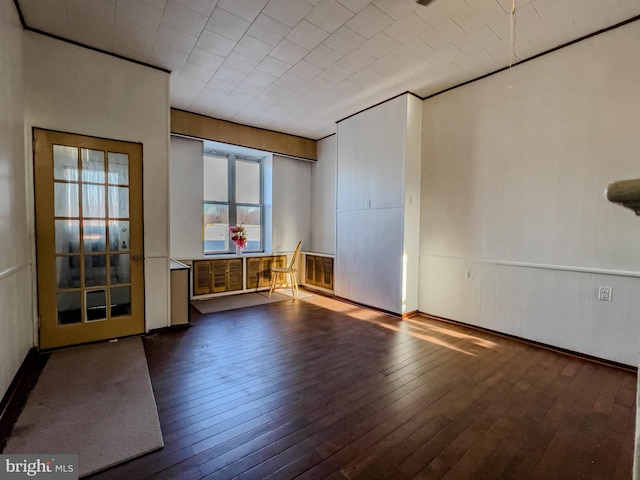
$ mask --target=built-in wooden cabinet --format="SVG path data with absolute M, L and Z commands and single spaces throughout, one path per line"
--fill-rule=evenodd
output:
M 193 262 L 194 268 L 194 295 L 201 295 L 239 290 L 243 290 L 243 258 L 232 258 L 230 259 L 198 260 Z
M 276 256 L 254 257 L 246 257 L 246 289 L 254 289 L 264 287 L 269 287 L 272 274 L 271 267 L 285 267 L 287 258 L 286 255 L 280 255 Z
M 319 287 L 330 290 L 333 290 L 333 257 L 328 257 L 309 254 L 306 254 L 305 269 L 305 284 Z
M 422 101 L 410 94 L 404 94 L 339 122 L 337 148 L 336 258 L 341 260 L 335 264 L 334 291 L 337 296 L 393 313 L 404 314 L 418 309 L 418 298 L 421 178 L 422 120 Z

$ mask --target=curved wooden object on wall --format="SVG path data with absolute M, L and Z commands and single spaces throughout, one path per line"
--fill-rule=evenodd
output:
M 640 215 L 640 179 L 632 179 L 630 180 L 624 180 L 613 182 L 607 187 L 606 194 L 608 200 L 612 202 L 633 210 L 638 215 Z

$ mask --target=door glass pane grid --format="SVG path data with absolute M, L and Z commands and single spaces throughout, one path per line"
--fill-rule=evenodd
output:
M 130 254 L 121 253 L 129 250 L 129 166 L 127 154 L 108 153 L 105 164 L 105 151 L 86 149 L 80 149 L 80 168 L 78 169 L 78 148 L 56 145 L 54 149 L 54 177 L 64 181 L 54 181 L 57 286 L 58 318 L 59 325 L 105 320 L 113 316 L 122 316 L 131 314 L 130 269 Z M 119 255 L 108 255 L 118 251 Z M 111 285 L 116 286 L 113 293 Z

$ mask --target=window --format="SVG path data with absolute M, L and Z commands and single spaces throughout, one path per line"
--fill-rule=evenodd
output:
M 229 226 L 242 225 L 245 229 L 248 241 L 245 251 L 263 251 L 263 196 L 262 187 L 263 167 L 261 159 L 245 157 L 228 153 L 205 151 L 203 176 L 204 186 L 203 216 L 204 220 L 204 253 L 230 253 L 236 250 L 229 238 Z

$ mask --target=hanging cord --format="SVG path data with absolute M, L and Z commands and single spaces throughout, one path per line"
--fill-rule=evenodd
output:
M 510 60 L 509 62 L 510 80 L 507 87 L 512 88 L 515 86 L 514 78 L 515 73 L 513 67 L 517 63 L 516 48 L 516 0 L 512 0 L 512 4 L 510 16 Z

